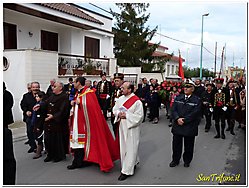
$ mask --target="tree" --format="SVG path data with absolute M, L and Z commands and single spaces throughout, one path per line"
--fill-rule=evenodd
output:
M 184 70 L 184 75 L 186 78 L 199 77 L 200 73 L 200 68 L 195 68 L 191 69 L 188 67 L 184 66 L 183 68 Z M 208 70 L 209 69 L 204 68 L 203 70 L 202 68 L 203 73 L 203 77 L 213 77 L 214 73 L 213 72 Z
M 150 59 L 152 54 L 158 46 L 158 44 L 153 45 L 149 46 L 148 43 L 153 37 L 156 31 L 157 31 L 157 27 L 152 30 L 149 29 L 149 27 L 145 27 L 145 23 L 148 21 L 150 14 L 145 15 L 146 10 L 149 6 L 149 3 L 115 3 L 121 11 L 121 14 L 111 11 L 112 14 L 116 20 L 113 30 L 115 36 L 114 39 L 114 53 L 117 60 L 118 65 L 123 66 L 141 66 L 144 61 Z

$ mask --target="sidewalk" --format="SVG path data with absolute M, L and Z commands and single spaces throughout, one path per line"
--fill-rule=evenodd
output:
M 18 121 L 14 122 L 15 123 L 9 125 L 9 128 L 12 132 L 13 138 L 13 142 L 21 141 L 23 140 L 27 140 L 26 128 L 26 124 L 22 121 Z M 107 123 L 110 129 L 111 130 L 112 130 L 112 126 L 110 120 L 108 120 Z M 114 137 L 113 131 L 111 131 L 111 132 Z
M 21 141 L 23 140 L 27 140 L 26 131 L 26 124 L 22 121 L 18 121 L 14 122 L 15 123 L 9 125 L 9 128 L 12 132 L 13 138 L 13 142 Z

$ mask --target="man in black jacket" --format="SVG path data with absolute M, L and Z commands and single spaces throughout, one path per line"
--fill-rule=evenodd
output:
M 16 172 L 16 161 L 14 156 L 13 147 L 13 141 L 12 132 L 9 128 L 8 130 L 8 125 L 14 122 L 13 119 L 12 108 L 14 103 L 12 94 L 8 91 L 7 92 L 5 84 L 3 81 L 3 121 L 4 127 L 3 138 L 4 136 L 3 143 L 3 150 L 4 148 L 3 155 L 3 184 L 6 185 L 13 185 L 15 184 Z
M 211 118 L 213 110 L 211 101 L 212 101 L 213 94 L 212 89 L 212 85 L 211 83 L 207 83 L 206 85 L 207 89 L 202 93 L 201 98 L 204 110 L 204 114 L 206 119 L 205 132 L 208 132 L 209 131 L 212 124 L 211 122 Z
M 14 104 L 14 102 L 12 94 L 6 89 L 5 82 L 3 82 L 3 121 L 4 127 L 8 128 L 8 125 L 14 122 L 13 119 L 12 108 Z
M 106 77 L 106 73 L 104 72 L 100 73 L 101 81 L 99 81 L 97 85 L 96 92 L 97 98 L 102 111 L 103 111 L 103 114 L 106 120 L 108 119 L 107 116 L 107 111 L 110 106 L 110 99 L 112 86 L 110 81 L 107 81 Z
M 3 156 L 3 185 L 14 185 L 16 180 L 16 162 L 14 154 L 13 145 L 13 139 L 11 130 L 6 127 L 4 127 L 4 140 L 3 149 L 4 147 Z
M 174 101 L 172 117 L 173 119 L 173 126 L 171 131 L 173 134 L 173 144 L 172 142 L 173 150 L 172 161 L 169 165 L 170 167 L 174 167 L 178 165 L 182 154 L 182 150 L 183 140 L 184 138 L 184 153 L 183 155 L 184 167 L 189 167 L 190 163 L 192 160 L 193 156 L 195 136 L 199 135 L 198 134 L 198 127 L 201 117 L 200 110 L 201 112 L 201 103 L 200 99 L 196 96 L 192 94 L 194 90 L 194 84 L 190 83 L 186 83 L 184 87 L 184 92 L 185 94 L 177 96 Z
M 138 84 L 138 88 L 135 94 L 138 96 L 143 104 L 143 108 L 144 114 L 143 122 L 145 122 L 147 112 L 147 108 L 148 104 L 146 100 L 145 99 L 147 95 L 149 95 L 150 90 L 149 85 L 147 82 L 147 79 L 146 78 L 142 78 L 142 83 L 140 84 Z
M 224 134 L 225 126 L 225 117 L 227 109 L 226 103 L 227 103 L 227 93 L 225 88 L 222 88 L 224 80 L 223 78 L 216 78 L 215 81 L 216 82 L 216 86 L 213 91 L 213 95 L 211 103 L 212 103 L 213 109 L 213 118 L 215 121 L 215 126 L 217 134 L 216 134 L 214 138 L 217 139 L 221 137 L 223 139 L 225 139 L 225 132 Z M 219 123 L 220 122 L 222 123 Z
M 31 92 L 29 93 L 24 94 L 23 97 L 21 101 L 21 108 L 23 112 L 24 118 L 25 123 L 26 121 L 27 130 L 27 134 L 29 142 L 30 148 L 28 151 L 28 153 L 34 152 L 37 147 L 35 142 L 35 138 L 32 125 L 31 126 L 31 121 L 33 108 L 36 103 L 35 95 L 40 91 L 40 84 L 37 82 L 32 82 L 31 85 Z

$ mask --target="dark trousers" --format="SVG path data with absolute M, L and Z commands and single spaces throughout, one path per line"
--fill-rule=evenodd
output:
M 227 113 L 227 122 L 229 130 L 232 131 L 234 130 L 235 122 L 235 118 L 236 110 L 233 108 L 228 108 Z
M 170 110 L 170 101 L 166 101 L 165 103 L 166 111 L 166 117 L 167 115 L 170 116 L 171 115 Z
M 37 148 L 37 146 L 35 140 L 35 134 L 33 130 L 34 130 L 34 127 L 31 122 L 31 117 L 27 117 L 26 121 L 27 131 L 27 135 L 29 142 L 29 144 L 31 148 Z
M 144 101 L 142 101 L 143 106 L 144 116 L 143 121 L 145 121 L 147 113 L 147 106 L 145 104 L 147 103 Z
M 99 98 L 98 102 L 99 100 L 99 104 L 101 108 L 101 109 L 103 112 L 103 114 L 106 120 L 109 119 L 107 117 L 107 113 L 108 107 L 109 109 L 108 102 L 110 100 L 104 99 Z
M 182 150 L 183 140 L 184 138 L 184 146 L 183 161 L 188 164 L 192 161 L 194 149 L 195 136 L 187 137 L 189 136 L 184 136 L 173 134 L 173 142 L 172 146 L 173 148 L 173 153 L 172 157 L 174 162 L 179 163 L 182 154 Z
M 225 112 L 220 108 L 216 110 L 215 113 L 215 126 L 217 133 L 217 135 L 220 135 L 220 127 L 219 123 L 221 120 L 221 134 L 224 135 L 226 134 L 224 134 L 225 124 Z
M 205 108 L 204 113 L 206 121 L 205 129 L 208 129 L 209 130 L 211 126 L 211 118 L 212 114 L 209 109 L 210 108 Z
M 85 152 L 84 153 L 84 148 L 81 148 L 77 149 L 73 149 L 74 154 L 74 158 L 72 164 L 73 165 L 79 167 L 83 165 L 84 156 Z
M 113 132 L 116 138 L 117 133 L 118 135 L 118 130 L 119 122 L 114 123 L 115 117 L 113 113 L 111 113 L 111 123 L 113 128 Z

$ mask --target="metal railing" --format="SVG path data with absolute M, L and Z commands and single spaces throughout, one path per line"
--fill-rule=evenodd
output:
M 77 75 L 98 75 L 102 72 L 106 72 L 107 75 L 109 75 L 109 59 L 105 58 L 100 58 L 96 59 L 83 56 L 69 54 L 65 54 L 59 53 L 58 56 L 58 75 L 70 75 L 68 76 Z

